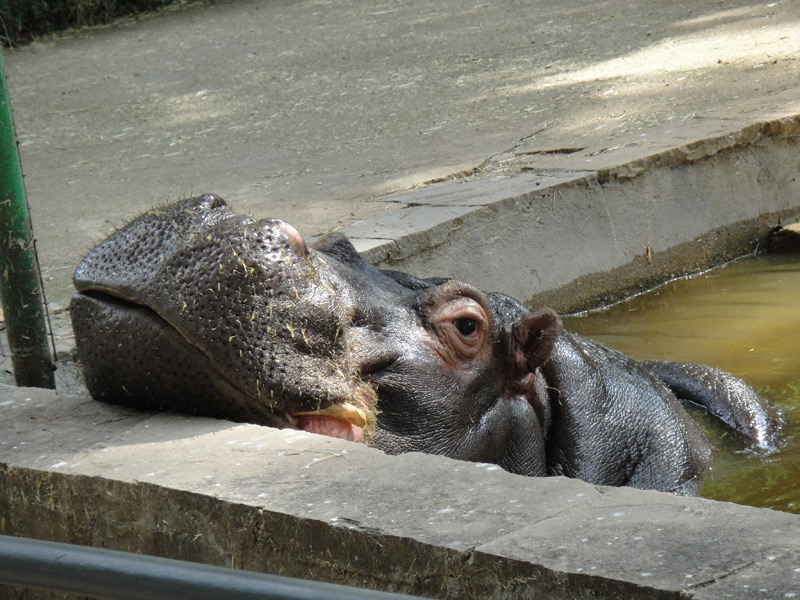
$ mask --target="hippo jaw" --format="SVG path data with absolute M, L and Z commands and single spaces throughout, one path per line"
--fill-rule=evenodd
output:
M 339 298 L 338 284 L 291 226 L 276 220 L 260 220 L 234 215 L 219 197 L 206 195 L 147 213 L 95 247 L 80 264 L 75 275 L 76 294 L 71 307 L 79 358 L 84 366 L 87 386 L 94 398 L 146 408 L 170 407 L 187 412 L 282 427 L 292 427 L 358 441 L 371 441 L 377 416 L 375 387 L 362 378 L 365 367 L 353 361 L 347 334 L 351 313 Z

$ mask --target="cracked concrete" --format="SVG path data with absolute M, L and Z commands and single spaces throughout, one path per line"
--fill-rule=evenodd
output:
M 702 270 L 756 250 L 771 230 L 800 216 L 800 183 L 795 147 L 800 129 L 800 102 L 787 100 L 786 108 L 753 123 L 732 119 L 709 119 L 690 125 L 673 125 L 619 138 L 613 146 L 602 145 L 560 155 L 509 152 L 454 181 L 441 181 L 407 192 L 380 199 L 398 206 L 380 216 L 342 229 L 375 264 L 429 276 L 444 274 L 477 283 L 484 289 L 501 291 L 534 305 L 549 305 L 564 313 L 608 303 L 680 275 Z M 480 248 L 481 261 L 464 260 Z

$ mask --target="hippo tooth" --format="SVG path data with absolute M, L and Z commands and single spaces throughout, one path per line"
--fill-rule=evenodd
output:
M 348 403 L 343 404 L 336 404 L 317 411 L 311 411 L 293 412 L 291 416 L 315 415 L 333 417 L 346 421 L 358 427 L 364 427 L 368 421 L 364 411 Z

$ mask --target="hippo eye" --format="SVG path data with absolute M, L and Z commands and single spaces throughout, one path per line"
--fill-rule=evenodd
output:
M 454 281 L 448 281 L 443 284 L 423 291 L 419 298 L 418 308 L 423 326 L 427 331 L 430 345 L 447 366 L 467 372 L 474 372 L 491 359 L 494 342 L 494 323 L 491 307 L 485 294 L 465 283 Z
M 465 336 L 470 336 L 476 332 L 478 328 L 478 324 L 476 320 L 471 318 L 459 318 L 454 321 L 455 326 L 460 333 Z
M 436 336 L 436 348 L 445 361 L 454 366 L 467 367 L 470 361 L 480 353 L 485 344 L 489 331 L 488 319 L 485 310 L 480 304 L 470 297 L 459 297 L 445 301 L 434 307 L 429 313 L 430 323 Z

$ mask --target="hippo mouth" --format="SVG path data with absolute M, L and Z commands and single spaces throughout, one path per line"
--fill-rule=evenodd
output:
M 366 414 L 360 409 L 350 404 L 339 404 L 317 411 L 304 411 L 292 413 L 287 413 L 287 418 L 292 427 L 299 430 L 360 443 L 364 442 L 364 428 L 367 424 Z
M 231 378 L 202 350 L 194 345 L 150 308 L 109 293 L 85 291 L 74 296 L 71 307 L 77 344 L 89 391 L 95 399 L 135 406 L 141 409 L 171 409 L 182 412 L 282 428 L 290 428 L 360 443 L 370 443 L 375 423 L 375 394 L 373 386 L 365 383 L 355 388 L 351 397 L 330 400 L 327 404 L 284 389 L 281 395 L 249 390 Z M 124 346 L 117 343 L 120 338 L 125 340 Z
M 369 442 L 374 424 L 371 406 L 374 393 L 371 386 L 357 388 L 355 397 L 326 403 L 286 393 L 269 402 L 264 402 L 264 394 L 253 393 L 230 377 L 213 360 L 149 307 L 121 297 L 108 291 L 87 290 L 74 295 L 71 307 L 78 348 L 90 393 L 95 399 L 130 405 L 143 409 L 171 409 L 200 415 L 283 428 L 291 428 L 361 443 Z M 125 340 L 124 346 L 117 343 L 120 338 Z

